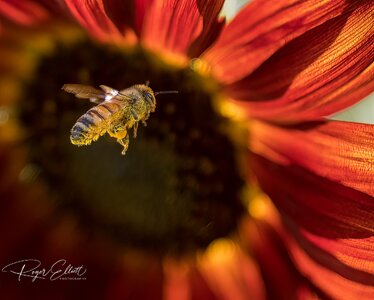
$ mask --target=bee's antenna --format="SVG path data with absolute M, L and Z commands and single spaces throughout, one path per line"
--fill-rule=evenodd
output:
M 155 95 L 162 94 L 173 94 L 178 93 L 180 92 L 174 90 L 172 91 L 159 91 L 154 93 Z

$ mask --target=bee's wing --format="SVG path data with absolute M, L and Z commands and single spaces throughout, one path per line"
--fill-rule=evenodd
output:
M 113 97 L 119 94 L 119 91 L 108 86 L 104 85 L 100 85 L 100 88 L 104 91 L 107 96 L 111 96 Z
M 102 85 L 100 85 L 100 87 L 105 93 L 105 101 L 122 101 L 125 99 L 129 100 L 132 99 L 128 96 L 124 94 L 119 91 L 108 86 Z
M 108 86 L 102 85 L 100 85 L 100 87 L 105 93 L 105 100 L 108 101 L 117 101 L 121 102 L 125 101 L 129 101 L 133 100 L 131 96 L 131 94 L 126 93 L 127 89 L 119 91 Z
M 78 84 L 64 84 L 62 88 L 65 91 L 74 94 L 77 98 L 88 99 L 92 102 L 96 103 L 100 103 L 104 101 L 106 96 L 106 94 L 101 90 L 95 88 L 91 86 Z

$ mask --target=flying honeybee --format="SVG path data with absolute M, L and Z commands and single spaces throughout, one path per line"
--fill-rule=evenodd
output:
M 72 144 L 80 146 L 89 145 L 107 132 L 112 137 L 116 138 L 118 143 L 123 146 L 122 155 L 125 155 L 129 144 L 129 131 L 132 127 L 134 139 L 137 134 L 138 124 L 141 120 L 146 127 L 146 121 L 149 117 L 151 112 L 155 112 L 156 104 L 155 95 L 163 93 L 177 93 L 177 91 L 172 91 L 154 92 L 148 85 L 138 84 L 119 91 L 104 85 L 100 85 L 101 90 L 90 86 L 78 84 L 65 84 L 62 88 L 65 92 L 73 93 L 78 98 L 89 99 L 91 102 L 99 104 L 88 110 L 85 114 L 80 117 L 72 128 L 70 139 Z

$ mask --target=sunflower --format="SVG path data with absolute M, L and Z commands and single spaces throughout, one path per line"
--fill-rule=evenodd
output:
M 0 257 L 2 266 L 27 258 L 40 259 L 46 267 L 62 257 L 72 265 L 83 265 L 87 271 L 86 279 L 79 282 L 42 280 L 36 284 L 23 278 L 21 283 L 2 268 L 0 292 L 3 298 L 50 298 L 58 292 L 61 298 L 134 299 L 302 299 L 310 298 L 371 299 L 374 293 L 373 237 L 374 129 L 372 125 L 329 120 L 325 118 L 359 101 L 374 90 L 373 0 L 316 1 L 312 0 L 251 1 L 228 23 L 220 15 L 224 0 L 135 0 L 131 1 L 103 0 L 28 1 L 8 0 L 0 3 L 0 13 L 5 17 L 0 31 L 0 166 L 1 221 L 3 248 Z M 104 137 L 89 147 L 77 148 L 69 143 L 69 131 L 79 116 L 89 109 L 89 103 L 73 99 L 59 90 L 64 83 L 103 84 L 119 89 L 148 81 L 155 91 L 178 90 L 178 95 L 159 95 L 156 109 L 123 158 L 116 142 Z

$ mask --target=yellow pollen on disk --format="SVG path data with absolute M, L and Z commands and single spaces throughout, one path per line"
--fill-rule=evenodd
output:
M 190 61 L 190 68 L 197 73 L 203 76 L 209 76 L 211 71 L 211 68 L 206 62 L 199 58 L 195 58 Z
M 271 201 L 268 196 L 262 193 L 260 194 L 255 196 L 250 202 L 248 206 L 248 210 L 250 215 L 255 218 L 258 219 L 263 219 L 266 215 L 270 213 L 271 209 L 271 206 L 270 201 Z
M 207 260 L 212 264 L 215 265 L 219 265 L 223 264 L 229 260 L 234 256 L 236 247 L 235 243 L 230 239 L 226 238 L 221 238 L 212 242 L 207 249 L 204 255 Z
M 245 112 L 243 108 L 236 104 L 227 100 L 221 100 L 219 101 L 218 102 L 218 109 L 222 116 L 223 116 L 235 121 L 243 121 L 247 119 L 246 113 Z

